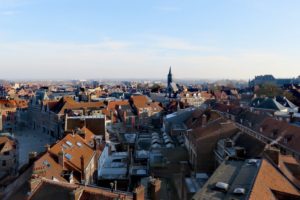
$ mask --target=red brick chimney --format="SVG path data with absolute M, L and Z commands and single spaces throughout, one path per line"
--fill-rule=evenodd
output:
M 133 200 L 144 200 L 145 198 L 145 189 L 143 185 L 140 185 L 134 189 L 133 194 Z

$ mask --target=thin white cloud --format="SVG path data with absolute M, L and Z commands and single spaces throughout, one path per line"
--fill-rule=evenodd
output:
M 8 10 L 6 11 L 0 11 L 0 15 L 3 16 L 13 16 L 19 13 L 16 11 Z

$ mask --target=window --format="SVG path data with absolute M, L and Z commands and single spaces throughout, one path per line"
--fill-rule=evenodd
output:
M 6 166 L 6 160 L 2 160 L 2 166 Z
M 10 153 L 11 152 L 8 151 L 4 152 L 4 155 L 9 155 Z
M 74 145 L 69 141 L 66 141 L 66 144 L 71 147 Z
M 72 156 L 73 155 L 71 155 L 67 153 L 66 155 L 65 153 L 65 157 L 69 160 L 71 160 Z
M 79 142 L 75 143 L 78 145 L 76 146 L 82 147 L 82 144 Z

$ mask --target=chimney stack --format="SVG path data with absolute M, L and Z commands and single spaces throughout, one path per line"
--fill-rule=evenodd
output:
M 64 131 L 67 131 L 68 127 L 68 114 L 66 112 L 65 119 L 65 124 Z
M 65 159 L 65 155 L 63 149 L 58 153 L 58 161 L 59 165 L 61 165 L 64 170 L 64 164 L 65 160 L 63 159 Z
M 149 195 L 151 200 L 158 200 L 161 198 L 159 198 L 160 196 L 161 182 L 159 179 L 153 178 L 150 177 L 150 179 L 148 185 L 148 189 Z
M 145 198 L 145 189 L 143 185 L 140 185 L 134 189 L 133 194 L 133 200 L 144 200 Z
M 81 181 L 84 185 L 86 179 L 85 174 L 84 159 L 83 154 L 80 158 L 81 168 Z
M 31 164 L 34 162 L 37 156 L 37 152 L 29 152 L 28 157 L 30 165 Z
M 117 181 L 115 179 L 114 184 L 114 191 L 117 191 Z
M 46 151 L 49 152 L 50 150 L 50 146 L 51 145 L 47 144 L 45 146 Z
M 202 127 L 205 127 L 207 123 L 207 117 L 204 113 L 202 116 Z
M 280 152 L 280 150 L 272 147 L 269 147 L 269 148 L 265 150 L 266 155 L 270 158 L 272 162 L 274 162 L 275 165 L 279 166 Z

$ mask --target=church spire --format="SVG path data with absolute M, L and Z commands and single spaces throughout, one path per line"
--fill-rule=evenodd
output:
M 171 65 L 169 69 L 169 74 L 168 74 L 167 79 L 168 89 L 169 97 L 170 99 L 173 89 L 172 91 L 171 83 L 173 82 L 172 78 Z
M 170 85 L 172 82 L 173 81 L 172 78 L 171 66 L 170 65 L 169 72 L 167 79 L 168 77 L 168 87 L 170 87 Z

